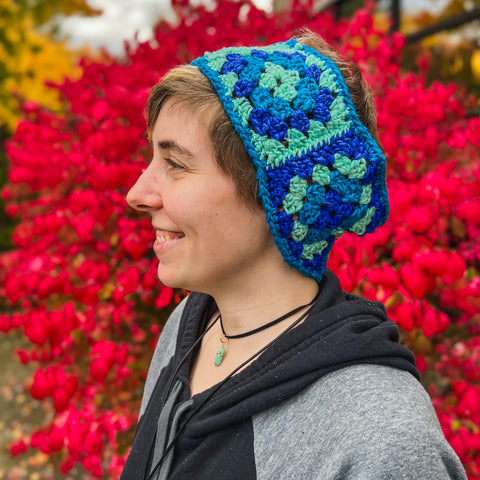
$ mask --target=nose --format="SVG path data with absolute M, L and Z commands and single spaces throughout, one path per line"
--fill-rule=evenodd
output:
M 149 168 L 146 168 L 139 177 L 134 185 L 129 191 L 126 198 L 127 202 L 133 209 L 144 212 L 148 212 L 162 208 L 163 206 L 162 198 L 160 194 L 159 185 Z

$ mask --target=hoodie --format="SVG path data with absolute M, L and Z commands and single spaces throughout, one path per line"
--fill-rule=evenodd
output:
M 460 462 L 444 438 L 429 398 L 421 385 L 412 353 L 398 342 L 399 336 L 397 326 L 387 318 L 383 305 L 343 292 L 336 277 L 328 270 L 320 284 L 320 293 L 306 320 L 284 335 L 249 365 L 226 381 L 190 397 L 189 378 L 195 354 L 191 347 L 203 331 L 215 307 L 213 299 L 207 295 L 192 292 L 172 315 L 165 327 L 156 349 L 148 375 L 139 421 L 133 445 L 122 475 L 121 480 L 168 479 L 226 479 L 299 478 L 324 480 L 394 478 L 429 479 L 466 478 Z

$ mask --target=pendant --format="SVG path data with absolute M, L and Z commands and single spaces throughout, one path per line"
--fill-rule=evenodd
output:
M 228 341 L 228 339 L 224 337 L 223 336 L 220 340 L 224 345 L 221 346 L 217 351 L 217 353 L 214 362 L 215 366 L 220 366 L 224 358 L 226 352 L 225 347 L 225 345 Z

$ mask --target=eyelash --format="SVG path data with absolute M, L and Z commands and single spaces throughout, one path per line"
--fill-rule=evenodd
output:
M 181 165 L 168 158 L 163 159 L 165 160 L 170 169 L 177 170 L 183 169 L 185 168 Z

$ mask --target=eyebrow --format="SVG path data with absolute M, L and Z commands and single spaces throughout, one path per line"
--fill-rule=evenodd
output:
M 170 140 L 162 140 L 164 141 L 159 141 L 157 144 L 160 149 L 166 150 L 170 150 L 185 157 L 189 158 L 193 158 L 194 154 L 174 141 Z

